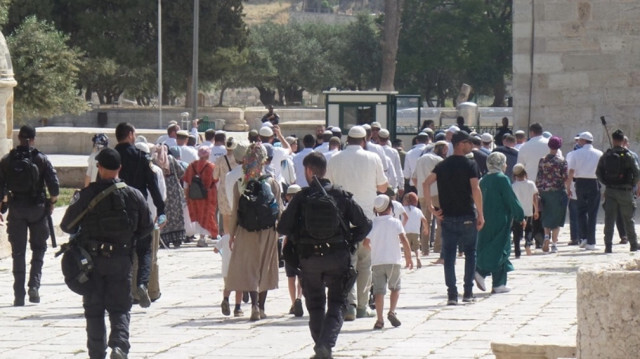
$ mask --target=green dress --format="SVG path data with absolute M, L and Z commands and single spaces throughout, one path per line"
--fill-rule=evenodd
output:
M 521 205 L 513 191 L 508 177 L 502 173 L 491 173 L 484 176 L 480 182 L 483 199 L 483 207 L 485 223 L 478 236 L 476 271 L 484 277 L 491 274 L 494 288 L 506 284 L 506 274 L 514 269 L 509 259 L 511 251 L 511 228 L 513 220 L 521 222 L 525 216 Z

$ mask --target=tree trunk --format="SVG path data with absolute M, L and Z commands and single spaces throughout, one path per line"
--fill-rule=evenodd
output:
M 278 98 L 278 102 L 277 104 L 281 106 L 285 106 L 285 103 L 284 90 L 280 88 L 277 89 Z
M 217 106 L 220 107 L 224 106 L 223 105 L 223 99 L 224 93 L 227 88 L 226 86 L 222 86 L 220 90 L 220 94 L 218 104 Z
M 494 99 L 493 103 L 490 107 L 505 107 L 505 101 L 506 89 L 505 84 L 503 79 L 500 79 L 502 80 L 496 82 L 493 87 L 494 93 Z
M 401 23 L 402 9 L 404 0 L 385 0 L 385 7 L 384 24 L 382 40 L 382 73 L 380 87 L 380 91 L 394 91 L 394 85 L 396 66 L 396 59 L 398 48 L 398 40 L 401 27 Z
M 286 101 L 287 105 L 291 106 L 292 105 L 301 105 L 302 101 L 302 97 L 304 89 L 298 88 L 293 86 L 289 86 L 284 89 L 284 94 Z
M 275 91 L 271 89 L 261 86 L 256 86 L 259 91 L 260 95 L 260 101 L 262 102 L 264 106 L 273 105 L 275 104 Z

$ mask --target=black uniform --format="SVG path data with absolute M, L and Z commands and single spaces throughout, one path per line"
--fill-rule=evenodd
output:
M 120 143 L 114 147 L 121 157 L 122 167 L 118 175 L 126 184 L 139 190 L 146 200 L 147 194 L 147 189 L 152 198 L 153 203 L 156 207 L 158 216 L 165 214 L 165 206 L 161 196 L 156 177 L 150 166 L 150 161 L 146 154 L 138 149 L 134 145 L 127 143 Z M 151 234 L 143 238 L 139 238 L 136 247 L 136 253 L 138 257 L 138 266 L 137 283 L 147 286 L 149 281 L 151 269 Z
M 310 317 L 309 322 L 310 331 L 315 343 L 316 356 L 324 351 L 330 355 L 331 349 L 335 344 L 343 323 L 343 313 L 346 303 L 348 293 L 352 285 L 346 284 L 355 273 L 352 273 L 350 247 L 363 240 L 371 229 L 372 223 L 364 214 L 361 208 L 352 198 L 352 194 L 337 188 L 333 188 L 329 181 L 325 179 L 319 179 L 329 195 L 333 197 L 345 223 L 352 225 L 350 243 L 346 243 L 344 233 L 340 227 L 336 227 L 335 238 L 342 238 L 342 241 L 332 240 L 330 244 L 314 243 L 301 223 L 305 223 L 302 208 L 307 197 L 321 190 L 315 182 L 297 194 L 292 200 L 282 214 L 278 226 L 278 231 L 289 238 L 296 238 L 296 248 L 300 257 L 301 283 L 307 309 Z M 324 310 L 328 295 L 328 308 Z M 325 296 L 325 287 L 329 289 Z
M 71 222 L 86 208 L 93 198 L 119 180 L 104 181 L 100 179 L 78 193 L 69 206 L 60 224 L 62 230 L 71 234 L 75 234 L 79 244 L 90 252 L 95 267 L 90 277 L 92 293 L 83 297 L 84 314 L 87 324 L 87 344 L 90 358 L 105 358 L 107 345 L 112 348 L 118 348 L 126 354 L 130 350 L 129 337 L 130 310 L 132 305 L 131 288 L 131 271 L 134 240 L 148 235 L 153 229 L 153 222 L 146 201 L 138 190 L 132 187 L 119 188 L 99 202 L 93 210 L 89 211 L 77 225 L 70 227 Z M 111 331 L 107 342 L 104 314 L 105 310 L 108 312 L 111 325 Z
M 12 249 L 14 284 L 14 305 L 20 305 L 24 304 L 26 267 L 25 261 L 27 237 L 27 229 L 30 235 L 29 241 L 32 254 L 31 266 L 28 284 L 29 289 L 34 288 L 37 298 L 32 298 L 30 292 L 30 300 L 36 302 L 40 300 L 37 291 L 40 287 L 43 259 L 47 246 L 46 241 L 49 235 L 47 223 L 48 207 L 44 205 L 47 200 L 44 187 L 48 189 L 50 196 L 59 196 L 59 186 L 56 171 L 45 155 L 34 148 L 26 146 L 18 146 L 3 158 L 0 163 L 0 199 L 7 195 L 9 211 L 7 229 L 8 236 Z M 7 183 L 15 174 L 10 162 L 14 151 L 27 155 L 31 152 L 32 162 L 37 166 L 39 174 L 33 193 L 14 193 L 8 188 Z

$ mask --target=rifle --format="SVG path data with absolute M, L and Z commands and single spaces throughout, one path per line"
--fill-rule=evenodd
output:
M 606 120 L 604 116 L 601 116 L 600 119 L 603 126 L 607 135 L 607 139 L 608 139 L 610 144 L 610 148 L 613 148 L 612 141 L 608 131 Z
M 55 230 L 53 223 L 52 215 L 51 215 L 53 208 L 53 203 L 51 203 L 48 199 L 46 202 L 45 208 L 47 220 L 47 222 L 50 234 L 52 247 L 55 248 L 57 247 L 57 243 L 56 239 Z

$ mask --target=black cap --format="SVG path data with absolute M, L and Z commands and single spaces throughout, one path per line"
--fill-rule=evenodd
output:
M 114 149 L 109 148 L 105 148 L 95 157 L 99 165 L 104 168 L 110 170 L 118 170 L 121 165 L 121 158 L 118 152 Z
M 36 134 L 36 132 L 35 128 L 29 125 L 24 125 L 20 128 L 18 136 L 20 138 L 27 139 L 31 139 L 35 138 Z
M 470 135 L 466 132 L 467 131 L 462 130 L 454 134 L 453 135 L 451 139 L 452 144 L 456 144 L 465 141 L 470 141 L 471 139 Z
M 624 136 L 625 136 L 623 131 L 619 129 L 618 129 L 612 133 L 612 139 L 621 141 L 624 140 Z

